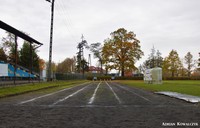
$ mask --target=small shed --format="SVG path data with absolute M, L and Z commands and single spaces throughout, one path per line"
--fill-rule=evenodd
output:
M 156 67 L 157 68 L 146 69 L 144 75 L 144 82 L 150 84 L 162 84 L 162 68 Z

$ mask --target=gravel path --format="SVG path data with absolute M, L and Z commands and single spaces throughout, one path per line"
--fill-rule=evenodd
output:
M 89 84 L 84 84 L 60 91 L 47 94 L 41 94 L 36 92 L 0 99 L 0 128 L 40 128 L 151 128 L 174 127 L 184 128 L 191 127 L 200 127 L 200 106 L 197 104 L 192 104 L 179 100 L 160 95 L 159 95 L 136 88 L 130 87 L 112 82 L 94 82 Z

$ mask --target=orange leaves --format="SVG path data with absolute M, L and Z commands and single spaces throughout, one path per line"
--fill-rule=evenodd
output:
M 126 32 L 128 31 L 123 28 L 121 28 L 111 33 L 111 39 L 108 39 L 104 41 L 104 45 L 102 50 L 103 54 L 104 61 L 106 63 L 113 63 L 113 65 L 118 66 L 117 68 L 123 70 L 126 68 L 134 67 L 134 61 L 140 59 L 143 54 L 143 53 L 140 48 L 140 44 L 139 46 L 140 41 L 134 37 L 137 36 L 132 32 Z M 115 60 L 114 64 L 113 62 L 113 60 Z

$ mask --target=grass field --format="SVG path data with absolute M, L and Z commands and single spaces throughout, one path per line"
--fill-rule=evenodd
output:
M 200 81 L 185 80 L 183 81 L 163 81 L 163 84 L 159 85 L 151 84 L 146 84 L 142 81 L 132 80 L 123 80 L 117 82 L 131 86 L 144 89 L 150 91 L 154 92 L 161 91 L 170 91 L 197 96 L 200 96 Z M 41 90 L 41 92 L 45 92 L 49 91 L 50 92 L 73 86 L 73 85 L 85 82 L 87 82 L 83 80 L 79 80 L 81 81 L 63 81 L 51 82 L 39 83 L 23 85 L 11 87 L 1 87 L 0 90 L 0 98 L 3 97 L 10 96 L 14 95 L 21 94 L 33 91 Z
M 75 81 L 60 81 L 52 82 L 38 83 L 23 85 L 18 86 L 2 87 L 0 89 L 0 98 L 8 96 L 16 95 L 25 93 L 33 91 L 41 90 L 46 91 L 50 91 L 57 90 L 73 86 L 73 85 L 86 82 L 86 80 L 77 80 Z M 49 90 L 46 90 L 47 88 Z M 45 90 L 43 90 L 44 88 Z
M 163 91 L 168 91 L 177 92 L 181 93 L 186 94 L 197 96 L 200 96 L 200 81 L 198 80 L 194 81 L 190 80 L 177 81 L 173 80 L 175 81 L 163 81 L 163 84 L 159 85 L 151 84 L 145 84 L 144 81 L 134 81 L 128 80 L 130 81 L 119 81 L 120 83 L 135 87 L 140 88 L 147 90 L 154 91 L 152 92 Z

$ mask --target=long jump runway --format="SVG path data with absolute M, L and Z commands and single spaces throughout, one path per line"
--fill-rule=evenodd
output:
M 197 104 L 192 104 L 179 100 L 156 94 L 143 90 L 119 84 L 120 83 L 101 81 L 103 82 L 97 82 L 85 83 L 61 90 L 50 93 L 42 94 L 36 94 L 32 93 L 6 98 L 0 99 L 0 128 L 15 127 L 36 128 L 40 127 L 49 128 L 138 128 L 136 127 L 149 128 L 174 127 L 200 127 L 200 106 Z

